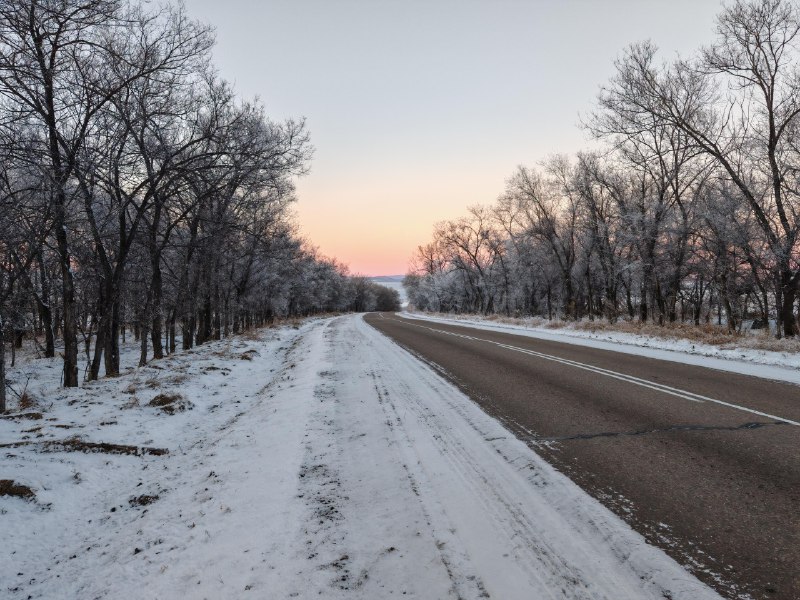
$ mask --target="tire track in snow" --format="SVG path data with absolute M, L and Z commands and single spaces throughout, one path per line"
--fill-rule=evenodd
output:
M 430 501 L 426 502 L 421 496 L 419 479 L 422 474 L 418 469 L 411 469 L 406 461 L 402 463 L 411 489 L 418 501 L 427 523 L 436 540 L 436 546 L 441 561 L 447 573 L 451 583 L 451 591 L 458 600 L 462 600 L 466 597 L 490 598 L 480 577 L 463 573 L 456 565 L 456 561 L 450 548 L 453 544 L 448 545 L 442 538 L 440 528 L 435 525 L 430 509 L 427 505 Z M 394 438 L 392 444 L 402 448 L 406 452 L 413 449 L 413 442 L 408 433 L 403 427 L 403 422 L 386 386 L 381 389 L 382 379 L 373 369 L 369 373 L 373 380 L 375 392 L 379 403 L 384 411 L 387 426 Z M 442 506 L 435 506 L 439 522 L 446 519 L 446 514 Z M 451 525 L 444 529 L 452 533 L 455 528 Z M 417 465 L 421 464 L 421 457 L 417 456 Z M 461 555 L 460 562 L 467 558 Z

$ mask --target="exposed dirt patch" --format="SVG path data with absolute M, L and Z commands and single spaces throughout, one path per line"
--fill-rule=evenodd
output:
M 36 493 L 29 487 L 9 479 L 2 479 L 0 482 L 0 496 L 8 496 L 21 498 L 25 500 L 32 501 L 36 500 Z
M 141 456 L 146 455 L 160 456 L 168 454 L 169 450 L 165 448 L 146 447 L 100 442 L 90 442 L 79 440 L 66 440 L 62 441 L 45 442 L 45 446 L 48 451 L 78 451 L 87 453 L 100 452 L 104 453 Z
M 0 415 L 0 419 L 11 420 L 39 420 L 43 419 L 43 414 L 39 412 L 31 412 L 27 413 L 9 414 L 4 415 Z
M 148 455 L 159 456 L 168 454 L 169 450 L 165 448 L 144 447 L 100 442 L 90 442 L 74 439 L 60 440 L 38 442 L 32 441 L 23 441 L 5 444 L 0 444 L 0 448 L 12 448 L 24 446 L 37 445 L 41 446 L 43 452 L 65 452 L 74 451 L 88 453 L 102 453 L 141 456 Z
M 129 504 L 132 506 L 145 506 L 153 503 L 159 499 L 159 494 L 150 495 L 144 494 L 139 496 L 133 497 L 129 499 Z
M 163 412 L 170 415 L 192 409 L 194 405 L 179 394 L 160 393 L 153 398 L 147 405 L 158 408 Z

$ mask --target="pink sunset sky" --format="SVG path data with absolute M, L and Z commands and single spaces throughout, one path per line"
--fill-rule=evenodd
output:
M 315 153 L 310 174 L 298 181 L 297 217 L 304 235 L 325 254 L 348 264 L 352 272 L 375 276 L 405 274 L 414 248 L 429 241 L 434 222 L 461 216 L 468 205 L 493 203 L 517 164 L 534 165 L 553 153 L 573 153 L 591 144 L 578 126 L 580 115 L 590 111 L 599 87 L 613 74 L 613 62 L 626 45 L 646 35 L 661 47 L 665 58 L 689 53 L 710 39 L 720 3 L 712 0 L 595 0 L 401 1 L 186 0 L 190 14 L 217 27 L 215 63 L 245 96 L 259 96 L 274 119 L 306 117 Z

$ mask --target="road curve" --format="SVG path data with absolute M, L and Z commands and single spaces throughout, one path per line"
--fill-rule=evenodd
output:
M 368 323 L 439 370 L 491 414 L 600 501 L 726 597 L 797 600 L 800 594 L 800 390 L 794 385 L 627 354 L 454 325 L 404 319 L 389 313 L 372 313 L 364 317 Z

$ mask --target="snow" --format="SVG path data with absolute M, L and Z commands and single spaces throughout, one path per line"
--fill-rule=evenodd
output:
M 719 597 L 538 456 L 432 369 L 366 324 L 360 316 L 349 315 L 210 344 L 75 390 L 58 389 L 59 366 L 53 361 L 34 361 L 11 373 L 17 382 L 32 374 L 30 391 L 45 404 L 42 420 L 0 419 L 0 443 L 36 442 L 4 449 L 1 476 L 35 488 L 36 502 L 0 496 L 0 517 L 6 542 L 0 552 L 0 581 L 8 598 L 385 598 L 396 596 L 439 598 L 711 599 Z M 42 442 L 77 435 L 82 439 L 169 449 L 169 454 L 130 456 L 70 451 L 43 452 Z M 158 393 L 181 393 L 193 408 L 170 415 L 146 404 Z M 144 506 L 129 501 L 143 495 L 159 497 Z M 124 359 L 135 361 L 135 348 Z
M 403 318 L 503 332 L 539 339 L 589 347 L 605 350 L 714 369 L 800 385 L 800 354 L 743 348 L 725 348 L 686 340 L 668 339 L 622 332 L 595 332 L 570 329 L 550 329 L 487 321 L 475 316 L 467 318 L 447 317 L 414 312 L 400 312 L 395 314 Z

